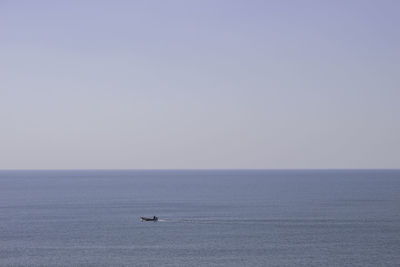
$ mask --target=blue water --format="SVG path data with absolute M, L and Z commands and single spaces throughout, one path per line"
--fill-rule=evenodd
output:
M 308 171 L 244 171 L 0 171 L 0 266 L 400 266 L 400 170 Z M 140 216 L 154 216 L 161 218 L 159 222 L 140 222 Z

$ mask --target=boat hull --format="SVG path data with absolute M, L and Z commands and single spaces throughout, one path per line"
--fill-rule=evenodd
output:
M 158 220 L 157 216 L 156 218 L 153 218 L 141 217 L 141 220 L 144 221 L 158 221 Z

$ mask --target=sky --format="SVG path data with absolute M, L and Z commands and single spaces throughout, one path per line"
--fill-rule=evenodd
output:
M 400 168 L 400 0 L 275 1 L 237 0 L 89 1 L 22 1 L 0 0 L 0 169 L 207 169 Z

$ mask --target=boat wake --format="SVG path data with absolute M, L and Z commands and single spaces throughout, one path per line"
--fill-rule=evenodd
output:
M 159 219 L 159 222 L 168 223 L 175 223 L 198 224 L 253 224 L 264 224 L 284 226 L 287 225 L 337 225 L 350 224 L 354 223 L 354 220 L 346 220 L 324 219 L 320 218 L 308 219 L 300 219 L 278 218 L 275 219 L 271 218 L 234 218 L 226 218 L 206 217 L 208 218 L 200 217 L 202 218 L 196 217 L 198 218 L 167 218 Z
M 254 223 L 254 220 L 249 220 L 230 218 L 180 218 L 164 218 L 158 220 L 159 222 L 172 223 L 186 223 L 207 224 L 225 224 L 229 223 L 233 224 L 242 223 L 246 223 L 250 222 L 250 221 Z

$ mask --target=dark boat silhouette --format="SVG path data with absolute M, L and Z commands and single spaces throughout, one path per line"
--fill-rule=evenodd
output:
M 142 217 L 141 216 L 141 220 L 144 221 L 155 221 L 153 222 L 158 221 L 158 217 L 154 216 L 152 217 L 154 218 Z

